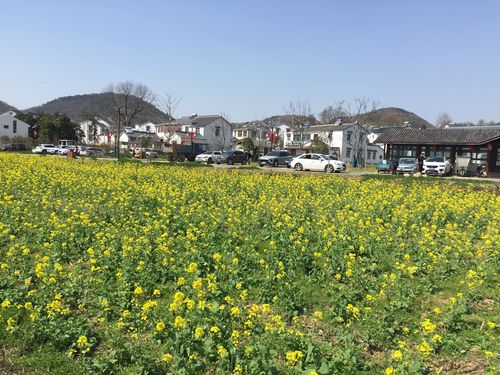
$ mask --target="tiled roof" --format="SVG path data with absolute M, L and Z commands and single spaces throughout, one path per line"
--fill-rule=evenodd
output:
M 492 141 L 500 139 L 500 129 L 491 129 L 483 128 L 479 129 L 467 128 L 428 129 L 399 128 L 389 128 L 384 131 L 380 137 L 376 139 L 375 143 L 392 144 L 416 144 L 439 145 L 478 145 L 485 144 Z
M 311 132 L 318 131 L 342 131 L 346 129 L 350 128 L 356 124 L 353 123 L 347 123 L 342 125 L 328 124 L 311 126 L 307 129 Z
M 218 115 L 207 115 L 205 116 L 200 116 L 192 117 L 194 116 L 186 117 L 182 117 L 177 120 L 176 121 L 177 124 L 184 125 L 188 125 L 200 127 L 204 127 L 214 121 L 222 117 Z

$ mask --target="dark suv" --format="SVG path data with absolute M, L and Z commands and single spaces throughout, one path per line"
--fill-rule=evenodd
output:
M 246 164 L 248 160 L 248 156 L 245 152 L 238 150 L 235 150 L 231 151 L 224 151 L 222 154 L 221 158 L 216 161 L 217 164 L 227 163 L 229 165 L 236 163 L 241 163 L 242 165 Z
M 26 146 L 23 144 L 4 144 L 1 146 L 1 150 L 4 151 L 26 151 Z

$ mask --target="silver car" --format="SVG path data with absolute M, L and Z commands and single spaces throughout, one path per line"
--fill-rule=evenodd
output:
M 413 158 L 400 158 L 398 162 L 398 165 L 396 170 L 398 174 L 411 173 L 416 173 L 418 170 L 418 164 L 417 159 Z
M 259 159 L 259 165 L 261 166 L 268 165 L 272 166 L 277 167 L 280 165 L 287 165 L 287 162 L 289 162 L 293 159 L 293 155 L 286 151 L 272 151 L 265 155 L 266 156 L 261 156 Z

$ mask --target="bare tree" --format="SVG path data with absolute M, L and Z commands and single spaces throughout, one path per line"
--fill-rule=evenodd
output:
M 122 129 L 126 127 L 131 127 L 138 114 L 144 111 L 156 101 L 156 95 L 144 84 L 127 81 L 115 84 L 111 84 L 106 87 L 104 91 L 106 94 L 108 104 L 113 113 L 111 120 L 113 124 L 113 130 L 117 144 L 116 147 L 116 153 L 119 157 L 119 139 Z
M 291 128 L 294 133 L 294 137 L 298 134 L 297 140 L 300 148 L 304 143 L 304 139 L 308 129 L 311 122 L 315 120 L 311 113 L 309 102 L 305 100 L 299 100 L 295 102 L 290 102 L 288 108 L 285 109 L 285 111 L 288 116 L 289 120 L 289 124 Z
M 344 100 L 336 102 L 333 106 L 329 106 L 320 113 L 320 118 L 322 123 L 333 123 L 337 120 L 341 120 L 343 122 L 352 122 L 356 121 L 358 116 L 362 115 L 371 111 L 375 111 L 380 104 L 378 101 L 370 99 L 366 97 L 360 97 L 354 99 L 353 103 L 347 102 Z
M 219 150 L 223 151 L 230 140 L 232 135 L 232 125 L 229 120 L 230 116 L 225 112 L 221 112 L 219 117 L 219 124 L 215 125 L 214 130 L 213 128 L 214 133 L 213 135 L 215 140 L 215 144 Z
M 446 112 L 443 112 L 437 117 L 436 122 L 436 127 L 439 128 L 444 128 L 448 126 L 452 121 L 452 119 L 450 115 Z
M 170 144 L 177 130 L 178 126 L 175 122 L 175 115 L 177 108 L 181 102 L 182 98 L 176 97 L 172 91 L 166 91 L 164 95 L 159 97 L 158 100 L 159 106 L 164 116 L 160 121 L 164 122 L 161 129 L 164 134 L 164 139 L 168 145 Z

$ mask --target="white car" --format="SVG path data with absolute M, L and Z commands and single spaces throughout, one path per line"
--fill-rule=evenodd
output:
M 213 163 L 221 159 L 222 157 L 222 152 L 220 151 L 207 151 L 203 153 L 196 156 L 195 159 L 196 162 L 204 162 L 209 163 L 207 164 Z
M 44 154 L 54 154 L 56 150 L 56 146 L 52 144 L 40 144 L 33 148 L 32 151 L 33 153 Z
M 444 176 L 449 174 L 451 170 L 451 164 L 447 161 L 445 157 L 441 156 L 433 156 L 435 157 L 430 157 L 424 160 L 423 167 L 423 173 L 430 175 L 439 175 Z
M 337 160 L 332 157 L 328 155 L 318 154 L 312 153 L 308 153 L 297 157 L 293 159 L 290 163 L 290 167 L 298 171 L 306 170 L 317 171 L 324 171 L 330 173 L 335 172 L 337 173 L 346 170 L 346 165 L 344 162 Z

